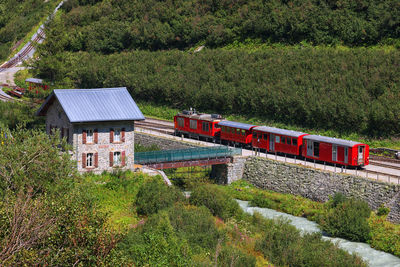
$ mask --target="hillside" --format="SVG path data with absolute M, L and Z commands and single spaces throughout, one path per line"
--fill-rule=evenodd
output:
M 0 62 L 4 60 L 9 56 L 13 49 L 15 49 L 22 44 L 26 35 L 34 29 L 41 22 L 45 20 L 45 19 L 59 2 L 58 0 L 51 0 L 47 1 L 39 0 L 28 0 L 24 1 L 12 0 L 0 1 Z
M 36 74 L 59 87 L 80 87 L 127 86 L 135 99 L 142 100 L 177 108 L 195 107 L 199 110 L 229 114 L 238 114 L 263 118 L 267 122 L 277 122 L 306 128 L 334 130 L 340 133 L 355 133 L 372 137 L 386 137 L 400 133 L 400 92 L 399 87 L 400 67 L 400 3 L 396 1 L 293 1 L 183 1 L 124 1 L 76 1 L 67 1 L 63 8 L 64 14 L 53 22 L 47 31 L 47 41 L 39 50 L 40 60 L 35 63 Z M 193 49 L 203 43 L 207 48 L 193 55 Z

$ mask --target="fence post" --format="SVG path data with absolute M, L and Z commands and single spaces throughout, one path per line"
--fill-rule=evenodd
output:
M 285 154 L 285 164 L 286 162 L 286 152 Z
M 334 171 L 336 174 L 336 162 L 334 165 Z
M 314 158 L 314 168 L 316 168 L 316 162 Z
M 326 170 L 326 162 L 324 160 L 324 170 Z
M 296 165 L 296 156 L 294 156 L 294 162 Z
M 275 160 L 277 160 L 277 152 L 275 152 Z

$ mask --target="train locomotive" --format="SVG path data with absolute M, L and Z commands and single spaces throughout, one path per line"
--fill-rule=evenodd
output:
M 355 167 L 362 167 L 369 164 L 369 145 L 347 140 L 309 134 L 301 132 L 265 126 L 260 126 L 226 120 L 217 114 L 203 114 L 191 109 L 177 114 L 174 118 L 175 135 L 184 135 L 189 137 L 198 139 L 202 138 L 210 141 L 239 146 L 258 149 L 271 153 L 285 154 L 302 158 L 344 166 Z

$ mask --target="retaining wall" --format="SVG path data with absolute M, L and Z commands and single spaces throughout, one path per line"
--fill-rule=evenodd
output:
M 144 146 L 148 146 L 155 145 L 157 146 L 162 150 L 186 149 L 189 148 L 197 147 L 199 147 L 194 144 L 192 144 L 182 141 L 175 140 L 147 134 L 135 132 L 135 143 L 140 144 Z
M 363 178 L 356 176 L 322 171 L 294 164 L 284 163 L 269 159 L 254 157 L 248 157 L 245 163 L 244 168 L 243 178 L 258 187 L 264 189 L 268 189 L 277 192 L 303 196 L 312 200 L 323 202 L 327 201 L 335 193 L 340 192 L 347 196 L 355 197 L 366 201 L 372 209 L 377 209 L 382 203 L 391 209 L 388 218 L 392 222 L 400 223 L 400 186 Z

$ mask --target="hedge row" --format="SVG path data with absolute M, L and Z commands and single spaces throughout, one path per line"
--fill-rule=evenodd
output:
M 266 49 L 249 52 L 241 49 L 228 51 L 223 49 L 205 50 L 194 54 L 178 51 L 150 52 L 140 51 L 109 55 L 104 55 L 89 53 L 60 53 L 52 54 L 42 50 L 42 59 L 35 63 L 40 77 L 56 82 L 59 86 L 83 88 L 126 86 L 134 98 L 179 108 L 195 107 L 197 110 L 217 112 L 227 114 L 237 114 L 261 117 L 268 121 L 273 121 L 306 127 L 325 129 L 334 129 L 342 133 L 355 132 L 371 136 L 386 136 L 400 133 L 400 50 L 360 49 L 342 50 L 330 48 L 288 48 L 286 49 Z

